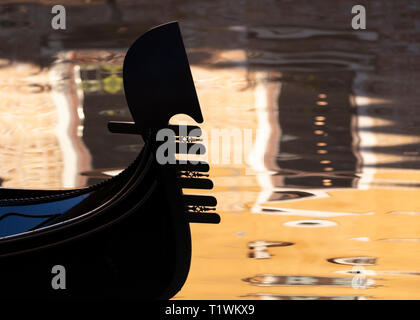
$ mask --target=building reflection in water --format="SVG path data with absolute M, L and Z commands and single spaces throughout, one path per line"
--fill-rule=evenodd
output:
M 332 263 L 347 265 L 360 266 L 369 266 L 376 265 L 377 258 L 373 257 L 347 257 L 345 258 L 331 258 L 326 261 L 328 261 Z
M 313 286 L 350 287 L 350 289 L 353 285 L 353 278 L 349 277 L 321 277 L 294 275 L 284 275 L 264 274 L 260 274 L 252 277 L 243 279 L 243 281 L 250 283 L 251 285 L 264 287 L 277 286 Z M 375 281 L 372 279 L 367 279 L 366 284 L 365 282 L 366 289 L 375 288 Z
M 281 130 L 277 155 L 268 155 L 276 158 L 275 164 L 281 172 L 273 176 L 275 186 L 310 188 L 323 188 L 352 187 L 357 183 L 358 159 L 356 152 L 355 117 L 355 109 L 350 105 L 349 96 L 352 80 L 352 72 L 341 72 L 339 77 L 334 73 L 325 72 L 320 74 L 306 73 L 283 73 L 281 77 L 281 92 L 277 102 L 278 124 Z
M 265 75 L 267 98 L 271 100 L 267 102 L 265 112 L 269 114 L 266 118 L 260 117 L 259 127 L 271 126 L 270 134 L 265 137 L 267 148 L 264 150 L 256 148 L 252 157 L 254 167 L 258 170 L 258 158 L 263 158 L 263 165 L 259 164 L 264 169 L 259 171 L 260 176 L 266 172 L 266 178 L 260 178 L 260 182 L 265 190 L 264 195 L 260 196 L 259 202 L 277 203 L 289 200 L 302 199 L 308 197 L 328 197 L 327 193 L 322 190 L 331 189 L 357 187 L 362 165 L 362 159 L 358 151 L 357 112 L 350 99 L 355 75 L 354 71 L 341 71 L 339 78 L 336 72 L 330 72 L 320 69 L 319 72 L 297 72 L 269 73 Z M 257 204 L 254 208 L 254 212 L 275 212 L 278 208 L 262 207 Z
M 248 255 L 250 258 L 261 259 L 267 259 L 271 258 L 271 255 L 267 249 L 270 247 L 277 247 L 290 246 L 294 244 L 290 242 L 274 241 L 254 241 L 248 243 L 248 247 L 250 251 Z
M 76 50 L 60 51 L 48 72 L 41 73 L 45 81 L 50 83 L 48 92 L 25 92 L 20 95 L 20 99 L 31 99 L 44 96 L 49 99 L 48 109 L 54 120 L 50 122 L 48 129 L 45 133 L 49 139 L 56 139 L 55 143 L 59 157 L 55 160 L 60 170 L 56 175 L 56 181 L 46 180 L 52 173 L 52 167 L 48 166 L 49 170 L 43 177 L 39 176 L 37 185 L 33 180 L 10 178 L 9 186 L 22 187 L 67 188 L 72 188 L 95 184 L 110 176 L 100 172 L 125 168 L 134 158 L 141 148 L 142 142 L 138 137 L 124 137 L 113 134 L 107 132 L 107 121 L 115 119 L 130 121 L 131 118 L 127 110 L 122 83 L 122 61 L 124 56 L 121 50 L 116 52 Z M 20 175 L 27 174 L 32 175 L 36 173 L 37 168 L 25 166 L 20 168 Z M 33 121 L 27 122 L 23 118 L 15 131 L 28 124 L 35 125 Z M 22 160 L 30 161 L 30 149 L 26 147 L 26 154 Z M 49 160 L 43 159 L 38 167 L 42 168 Z M 99 59 L 104 56 L 112 56 L 112 61 Z M 37 137 L 37 145 L 43 141 L 43 137 Z M 32 129 L 37 132 L 42 131 L 43 127 Z M 136 146 L 136 150 L 131 150 L 130 144 Z M 51 155 L 51 151 L 45 150 L 46 154 Z M 16 166 L 17 161 L 11 161 Z
M 364 295 L 356 296 L 349 296 L 351 295 L 345 296 L 307 296 L 309 295 L 303 296 L 281 295 L 265 293 L 260 293 L 256 294 L 249 294 L 244 297 L 250 297 L 254 299 L 269 300 L 365 300 L 369 297 Z

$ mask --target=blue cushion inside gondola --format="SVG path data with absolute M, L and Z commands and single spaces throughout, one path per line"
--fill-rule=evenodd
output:
M 90 194 L 85 194 L 80 196 L 68 199 L 57 201 L 27 205 L 7 206 L 0 207 L 0 237 L 9 236 L 27 231 L 37 226 L 46 221 L 66 212 L 86 198 Z

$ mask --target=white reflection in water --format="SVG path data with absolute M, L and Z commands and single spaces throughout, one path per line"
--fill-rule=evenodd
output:
M 286 222 L 285 221 L 284 226 L 292 227 L 307 228 L 313 228 L 330 227 L 335 226 L 338 224 L 337 223 L 333 221 L 323 220 L 298 220 L 296 221 L 292 221 Z
M 314 211 L 312 210 L 302 210 L 286 208 L 281 208 L 266 206 L 261 206 L 262 213 L 269 214 L 277 215 L 292 216 L 315 217 L 319 217 L 326 218 L 330 217 L 347 216 L 366 216 L 373 215 L 373 212 L 361 213 L 339 212 Z
M 279 294 L 261 293 L 253 293 L 243 296 L 246 297 L 260 298 L 260 300 L 366 300 L 369 296 L 361 295 L 355 296 L 351 295 L 331 296 L 322 296 L 300 295 L 283 295 Z

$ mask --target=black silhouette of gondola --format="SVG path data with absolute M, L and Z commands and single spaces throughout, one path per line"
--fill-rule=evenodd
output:
M 185 142 L 187 149 L 199 142 L 200 130 L 197 126 L 177 126 L 168 124 L 173 115 L 181 113 L 188 115 L 200 124 L 203 120 L 180 31 L 176 21 L 152 29 L 137 39 L 127 52 L 124 62 L 123 73 L 126 98 L 134 123 L 114 122 L 108 124 L 110 132 L 142 135 L 145 144 L 137 159 L 126 169 L 115 177 L 93 186 L 69 191 L 53 190 L 0 189 L 0 297 L 5 298 L 47 298 L 51 299 L 84 298 L 120 298 L 167 299 L 175 295 L 183 285 L 188 275 L 191 253 L 190 222 L 219 223 L 220 217 L 213 211 L 217 200 L 212 196 L 184 195 L 183 188 L 212 189 L 212 181 L 206 178 L 210 166 L 206 163 L 180 162 L 161 164 L 156 160 L 156 152 L 162 142 L 156 141 L 156 136 L 160 129 L 173 129 L 173 141 L 178 147 Z M 53 289 L 51 282 L 53 277 L 52 268 L 56 265 L 64 266 L 66 271 L 65 289 Z

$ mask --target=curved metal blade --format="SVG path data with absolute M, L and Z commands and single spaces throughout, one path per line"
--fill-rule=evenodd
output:
M 166 126 L 173 115 L 182 113 L 190 116 L 198 123 L 204 122 L 202 115 L 183 42 L 178 23 L 172 22 L 152 29 L 144 34 L 135 41 L 126 54 L 123 68 L 124 86 L 126 99 L 136 125 L 142 129 L 158 129 Z

